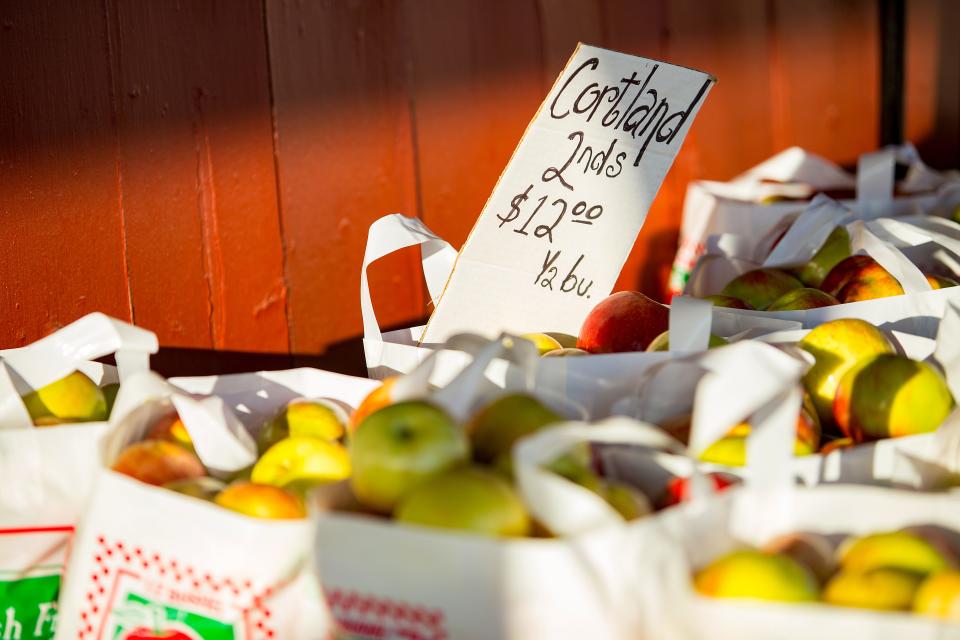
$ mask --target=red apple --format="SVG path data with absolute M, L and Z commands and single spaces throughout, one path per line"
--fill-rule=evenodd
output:
M 669 321 L 669 308 L 638 292 L 625 291 L 612 294 L 598 304 L 588 315 L 584 321 L 578 338 L 577 347 L 591 353 L 608 353 L 644 351 L 653 339 L 668 329 Z
M 842 303 L 852 302 L 901 295 L 905 292 L 897 280 L 870 256 L 856 255 L 845 259 L 836 265 L 822 282 L 821 289 L 833 296 Z
M 657 503 L 658 510 L 681 503 L 688 498 L 689 490 L 690 478 L 677 476 L 671 479 L 668 483 L 663 493 Z M 718 493 L 733 485 L 739 483 L 740 479 L 735 475 L 719 472 L 713 472 L 706 475 L 713 483 L 714 491 Z

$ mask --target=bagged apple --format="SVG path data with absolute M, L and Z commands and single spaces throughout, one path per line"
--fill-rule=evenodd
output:
M 825 192 L 839 199 L 865 217 L 896 216 L 920 213 L 951 218 L 960 200 L 960 187 L 957 172 L 937 172 L 924 165 L 913 147 L 909 145 L 892 147 L 861 157 L 856 178 L 825 159 L 796 147 L 784 151 L 729 182 L 697 181 L 690 184 L 685 199 L 679 247 L 671 275 L 670 290 L 674 296 L 688 289 L 694 266 L 712 243 L 725 244 L 724 253 L 749 262 L 761 262 L 763 257 L 756 252 L 765 239 L 775 238 L 780 227 L 794 219 L 818 192 Z M 896 165 L 907 168 L 903 179 L 894 183 Z M 738 268 L 734 261 L 726 263 L 725 268 Z M 740 274 L 727 272 L 730 277 Z
M 354 468 L 349 486 L 335 486 L 319 494 L 323 511 L 317 533 L 317 565 L 333 614 L 347 631 L 364 637 L 551 638 L 631 638 L 642 627 L 636 600 L 652 585 L 629 567 L 640 566 L 663 547 L 651 516 L 655 507 L 671 505 L 686 491 L 671 481 L 687 479 L 695 470 L 689 459 L 670 453 L 676 442 L 650 425 L 619 419 L 603 424 L 563 424 L 561 414 L 549 415 L 562 395 L 540 387 L 534 369 L 543 364 L 531 343 L 506 337 L 477 349 L 459 343 L 451 347 L 475 352 L 474 361 L 442 389 L 418 391 L 368 415 L 352 433 L 350 448 Z M 742 396 L 743 409 L 751 413 L 767 412 L 762 424 L 784 417 L 772 409 L 785 401 L 780 391 L 793 389 L 802 369 L 799 361 L 765 344 L 743 343 L 728 348 L 741 351 L 742 361 L 764 384 Z M 605 474 L 589 442 L 637 446 L 648 452 L 644 477 L 630 485 Z M 506 390 L 489 379 L 489 369 L 503 363 L 528 375 L 507 376 Z M 440 358 L 436 353 L 414 372 L 422 380 L 430 377 L 422 371 Z
M 0 351 L 0 499 L 0 625 L 5 634 L 14 637 L 53 638 L 61 576 L 74 529 L 86 503 L 99 463 L 98 442 L 107 428 L 106 422 L 119 381 L 148 368 L 148 357 L 158 349 L 154 334 L 95 312 L 26 347 Z M 119 369 L 93 360 L 113 353 Z
M 809 366 L 803 377 L 804 401 L 794 418 L 792 461 L 782 461 L 800 481 L 809 485 L 832 482 L 899 485 L 927 489 L 943 487 L 957 474 L 960 415 L 953 398 L 960 378 L 960 363 L 954 337 L 960 329 L 960 309 L 951 305 L 941 323 L 938 341 L 896 332 L 886 333 L 859 319 L 842 319 L 826 323 L 812 331 L 793 331 L 764 335 L 757 340 L 774 343 L 808 360 Z M 750 472 L 747 462 L 753 434 L 749 417 L 725 413 L 741 387 L 756 384 L 729 368 L 717 369 L 715 363 L 728 347 L 704 355 L 652 365 L 634 384 L 609 410 L 660 426 L 686 444 L 690 456 L 709 464 L 709 468 L 742 475 Z
M 956 495 L 843 485 L 803 488 L 767 481 L 702 503 L 672 510 L 658 519 L 666 537 L 677 542 L 682 553 L 664 552 L 657 567 L 661 589 L 644 602 L 651 635 L 666 638 L 771 639 L 816 638 L 837 639 L 854 637 L 875 640 L 902 638 L 934 639 L 960 637 L 956 614 L 959 521 L 955 507 Z
M 945 219 L 922 216 L 866 220 L 821 194 L 792 224 L 761 263 L 750 263 L 733 257 L 707 256 L 697 265 L 688 285 L 689 293 L 699 297 L 732 299 L 741 302 L 741 308 L 729 310 L 736 315 L 765 315 L 802 322 L 808 329 L 833 318 L 858 317 L 873 323 L 932 338 L 947 301 L 960 299 L 960 224 Z M 728 280 L 730 265 L 739 260 L 737 269 L 746 264 L 745 271 Z
M 57 637 L 320 638 L 330 635 L 332 625 L 317 586 L 310 561 L 314 523 L 303 496 L 312 486 L 341 479 L 350 472 L 342 442 L 352 409 L 377 383 L 321 371 L 303 370 L 177 380 L 177 387 L 150 373 L 130 378 L 117 397 L 116 419 L 102 442 L 102 467 L 73 543 L 60 610 Z
M 437 237 L 418 220 L 394 214 L 380 219 L 371 225 L 361 275 L 361 310 L 364 327 L 364 348 L 369 376 L 378 379 L 413 371 L 418 364 L 435 352 L 439 353 L 432 380 L 437 385 L 444 385 L 471 360 L 467 354 L 449 349 L 439 349 L 440 345 L 419 343 L 423 326 L 382 333 L 373 310 L 366 272 L 372 262 L 397 250 L 419 245 L 422 253 L 424 274 L 432 299 L 440 295 L 457 254 L 449 244 Z M 585 319 L 581 337 L 549 333 L 525 334 L 546 357 L 538 371 L 544 376 L 592 380 L 598 370 L 613 375 L 616 371 L 645 367 L 647 362 L 664 358 L 640 353 L 617 353 L 611 356 L 586 356 L 585 351 L 598 354 L 643 351 L 670 325 L 670 308 L 635 292 L 618 292 L 603 301 Z M 753 335 L 799 327 L 798 323 L 760 316 L 738 314 L 729 309 L 718 308 L 713 311 L 712 332 L 723 338 L 740 337 L 747 332 Z M 545 326 L 541 331 L 550 332 L 551 328 Z

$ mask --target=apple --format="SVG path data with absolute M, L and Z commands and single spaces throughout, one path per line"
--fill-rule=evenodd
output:
M 490 536 L 527 536 L 531 529 L 531 520 L 524 505 L 511 485 L 500 476 L 492 471 L 476 466 L 464 466 L 434 476 L 409 491 L 401 500 L 395 509 L 395 519 L 400 522 L 449 529 L 463 530 Z
M 679 504 L 689 498 L 691 478 L 680 476 L 674 476 L 668 482 L 662 494 L 656 503 L 658 510 Z M 731 474 L 720 472 L 712 472 L 705 475 L 712 484 L 714 493 L 719 493 L 726 489 L 739 483 L 741 479 Z
M 838 263 L 823 281 L 821 288 L 841 302 L 846 303 L 901 295 L 905 292 L 899 282 L 870 256 L 854 255 Z
M 358 425 L 349 442 L 349 451 L 353 472 L 350 485 L 356 497 L 364 506 L 382 513 L 390 513 L 406 493 L 433 476 L 466 462 L 470 455 L 470 445 L 460 426 L 442 409 L 423 400 L 412 400 L 391 404 L 372 413 Z
M 704 595 L 717 598 L 742 598 L 773 601 L 794 602 L 817 601 L 819 590 L 815 576 L 810 570 L 787 555 L 750 550 L 741 550 L 724 555 L 697 573 L 694 579 L 695 590 Z
M 834 420 L 844 433 L 858 443 L 885 438 L 912 435 L 934 431 L 940 426 L 952 410 L 954 402 L 943 375 L 930 364 L 894 354 L 882 354 L 861 361 L 845 373 L 837 388 L 833 405 Z
M 541 356 L 548 352 L 563 348 L 559 341 L 549 335 L 542 333 L 525 333 L 518 337 L 533 342 Z
M 952 278 L 936 275 L 926 275 L 926 278 L 932 289 L 935 290 L 957 286 L 960 286 L 958 282 Z
M 915 533 L 907 531 L 894 531 L 867 535 L 860 537 L 852 537 L 843 543 L 839 550 L 839 566 L 841 570 L 851 572 L 864 572 L 879 568 L 889 568 L 902 570 L 923 576 L 951 568 L 954 560 L 946 556 L 944 552 L 925 538 Z
M 347 426 L 339 412 L 325 402 L 310 400 L 295 400 L 287 405 L 264 425 L 257 437 L 258 450 L 262 453 L 281 440 L 289 436 L 318 438 L 335 442 L 344 436 Z
M 789 556 L 802 565 L 808 567 L 821 584 L 825 583 L 835 571 L 834 549 L 830 541 L 825 535 L 809 532 L 799 532 L 780 535 L 771 540 L 763 546 L 763 551 L 767 553 L 779 553 Z
M 910 608 L 918 589 L 924 578 L 916 573 L 899 569 L 883 567 L 861 572 L 840 571 L 831 578 L 824 588 L 823 598 L 826 603 L 839 606 L 865 608 L 879 610 L 906 610 Z
M 757 310 L 765 310 L 768 306 L 790 290 L 799 288 L 804 285 L 796 278 L 785 271 L 777 269 L 763 268 L 746 272 L 730 281 L 721 291 L 721 295 L 730 296 L 742 300 Z
M 108 417 L 110 416 L 120 387 L 120 383 L 111 383 L 103 386 L 101 389 L 105 399 L 106 405 L 106 413 Z
M 749 310 L 753 310 L 753 307 L 749 305 L 741 299 L 732 296 L 715 294 L 713 295 L 706 296 L 702 299 L 711 301 L 715 307 L 740 309 Z
M 206 471 L 202 463 L 193 452 L 177 444 L 163 440 L 146 440 L 129 445 L 121 451 L 112 466 L 113 470 L 148 484 L 160 486 L 177 481 L 199 478 L 206 475 Z
M 826 423 L 832 420 L 834 396 L 841 377 L 860 360 L 877 354 L 894 353 L 894 347 L 885 334 L 868 322 L 858 319 L 840 319 L 824 323 L 810 331 L 797 345 L 815 357 L 815 364 L 803 375 L 804 384 L 812 399 L 820 420 Z
M 816 289 L 803 287 L 789 291 L 772 303 L 766 310 L 769 311 L 779 311 L 802 310 L 831 306 L 839 304 L 839 301 L 831 295 Z
M 605 481 L 603 485 L 602 495 L 609 505 L 621 515 L 627 521 L 634 520 L 652 513 L 653 509 L 649 501 L 644 494 L 630 485 L 621 482 Z
M 669 351 L 669 331 L 665 331 L 652 340 L 645 351 L 651 352 L 658 351 Z M 713 348 L 727 345 L 730 342 L 723 338 L 710 333 L 708 343 L 708 348 Z
M 474 459 L 482 463 L 492 463 L 499 455 L 510 455 L 514 443 L 523 437 L 535 432 L 548 425 L 562 422 L 563 418 L 547 407 L 532 395 L 525 393 L 509 393 L 496 399 L 475 413 L 466 424 L 466 430 L 471 442 Z
M 194 638 L 182 632 L 174 630 L 155 630 L 145 627 L 138 627 L 130 631 L 119 637 L 119 640 L 194 640 Z
M 214 500 L 219 506 L 251 517 L 269 519 L 299 519 L 307 517 L 306 510 L 301 498 L 292 492 L 270 485 L 262 485 L 245 481 L 239 481 L 231 484 L 217 495 Z
M 746 454 L 747 440 L 752 427 L 747 423 L 741 423 L 733 428 L 722 438 L 711 445 L 699 455 L 701 461 L 728 466 L 742 466 L 746 464 Z M 794 455 L 799 456 L 809 455 L 816 452 L 819 447 L 821 432 L 820 423 L 812 407 L 805 403 L 798 415 L 796 426 L 796 438 L 794 448 Z
M 852 447 L 856 444 L 852 438 L 845 437 L 834 439 L 824 444 L 820 451 L 820 455 L 827 455 L 832 452 L 838 450 Z
M 372 391 L 364 398 L 350 417 L 350 430 L 352 431 L 369 415 L 393 402 L 393 388 L 400 376 L 391 376 L 384 379 L 383 383 Z
M 559 343 L 561 348 L 576 348 L 578 337 L 559 332 L 544 332 L 544 334 L 554 339 Z
M 655 337 L 669 328 L 669 308 L 638 292 L 622 291 L 609 296 L 592 309 L 582 324 L 576 347 L 592 353 L 606 353 L 644 351 Z
M 201 477 L 175 481 L 164 484 L 163 488 L 186 495 L 208 501 L 213 501 L 216 496 L 226 487 L 225 483 L 215 478 L 204 476 Z
M 351 470 L 350 459 L 346 449 L 340 444 L 319 438 L 300 436 L 291 436 L 281 440 L 269 448 L 256 462 L 251 471 L 250 480 L 255 483 L 275 486 L 304 491 L 318 485 L 336 482 L 348 478 Z
M 38 426 L 45 426 L 66 423 L 97 421 L 105 421 L 108 416 L 106 399 L 102 390 L 87 376 L 78 370 L 23 396 L 22 400 L 34 424 Z
M 819 287 L 827 275 L 837 264 L 851 255 L 851 240 L 848 232 L 844 226 L 837 226 L 832 231 L 822 246 L 808 263 L 792 271 L 806 287 Z
M 955 622 L 960 622 L 960 572 L 951 570 L 937 573 L 928 577 L 921 585 L 916 594 L 913 604 L 913 612 Z
M 562 348 L 553 350 L 543 354 L 543 357 L 565 357 L 576 356 L 589 355 L 589 352 L 573 347 L 575 348 Z
M 172 411 L 157 419 L 147 435 L 146 440 L 162 440 L 174 443 L 193 451 L 193 445 L 192 440 L 185 426 L 176 411 Z

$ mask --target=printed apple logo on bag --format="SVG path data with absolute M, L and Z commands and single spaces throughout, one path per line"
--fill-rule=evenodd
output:
M 149 552 L 137 546 L 99 536 L 94 556 L 94 571 L 89 577 L 78 640 L 275 640 L 277 635 L 267 603 L 274 589 L 254 584 L 251 580 L 217 576 L 155 552 Z

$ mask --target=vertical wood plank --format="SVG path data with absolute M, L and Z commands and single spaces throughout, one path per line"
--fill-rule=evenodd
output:
M 304 3 L 285 0 L 270 0 L 266 3 L 276 126 L 279 182 L 290 299 L 291 344 L 296 352 L 315 352 L 336 341 L 357 335 L 361 330 L 358 299 L 360 268 L 369 224 L 382 215 L 395 212 L 418 214 L 410 108 L 405 86 L 405 72 L 396 3 L 326 0 Z M 421 317 L 426 311 L 415 251 L 384 261 L 371 270 L 370 282 L 380 323 L 384 327 Z
M 125 320 L 130 319 L 110 98 L 110 71 L 103 11 L 96 6 L 46 0 L 33 2 L 0 4 L 0 141 L 0 215 L 3 250 L 0 266 L 0 347 L 22 346 L 89 312 L 98 310 Z
M 266 42 L 261 1 L 206 0 L 186 3 L 126 3 L 110 0 L 111 48 L 115 57 L 123 199 L 134 313 L 137 323 L 156 331 L 165 345 L 264 351 L 288 351 L 288 341 L 281 242 L 277 207 Z
M 940 168 L 955 168 L 960 166 L 960 41 L 956 33 L 960 20 L 960 4 L 952 0 L 911 0 L 907 5 L 905 121 L 905 139 L 915 142 L 925 162 Z
M 797 145 L 841 163 L 853 165 L 860 154 L 875 149 L 879 142 L 879 23 L 876 0 L 815 0 L 799 3 L 788 0 L 774 0 L 771 25 L 774 51 L 773 78 L 777 100 L 772 114 L 776 148 Z
M 543 58 L 543 75 L 544 95 L 549 90 L 571 56 L 578 42 L 594 45 L 604 46 L 604 28 L 600 0 L 537 0 L 542 42 Z
M 409 49 L 423 217 L 433 230 L 456 246 L 461 245 L 487 200 L 521 136 L 543 99 L 540 28 L 534 0 L 494 0 L 480 3 L 473 0 L 416 0 L 404 3 L 404 27 Z
M 685 190 L 685 179 L 676 177 L 683 174 L 684 158 L 691 153 L 691 141 L 689 137 L 678 154 L 673 167 L 667 175 L 651 207 L 636 243 L 626 261 L 616 286 L 617 290 L 638 290 L 658 299 L 664 299 L 669 270 L 676 248 L 681 208 Z M 606 47 L 636 55 L 671 62 L 666 49 L 668 8 L 666 0 L 648 0 L 644 2 L 633 2 L 629 0 L 601 0 L 603 28 Z

